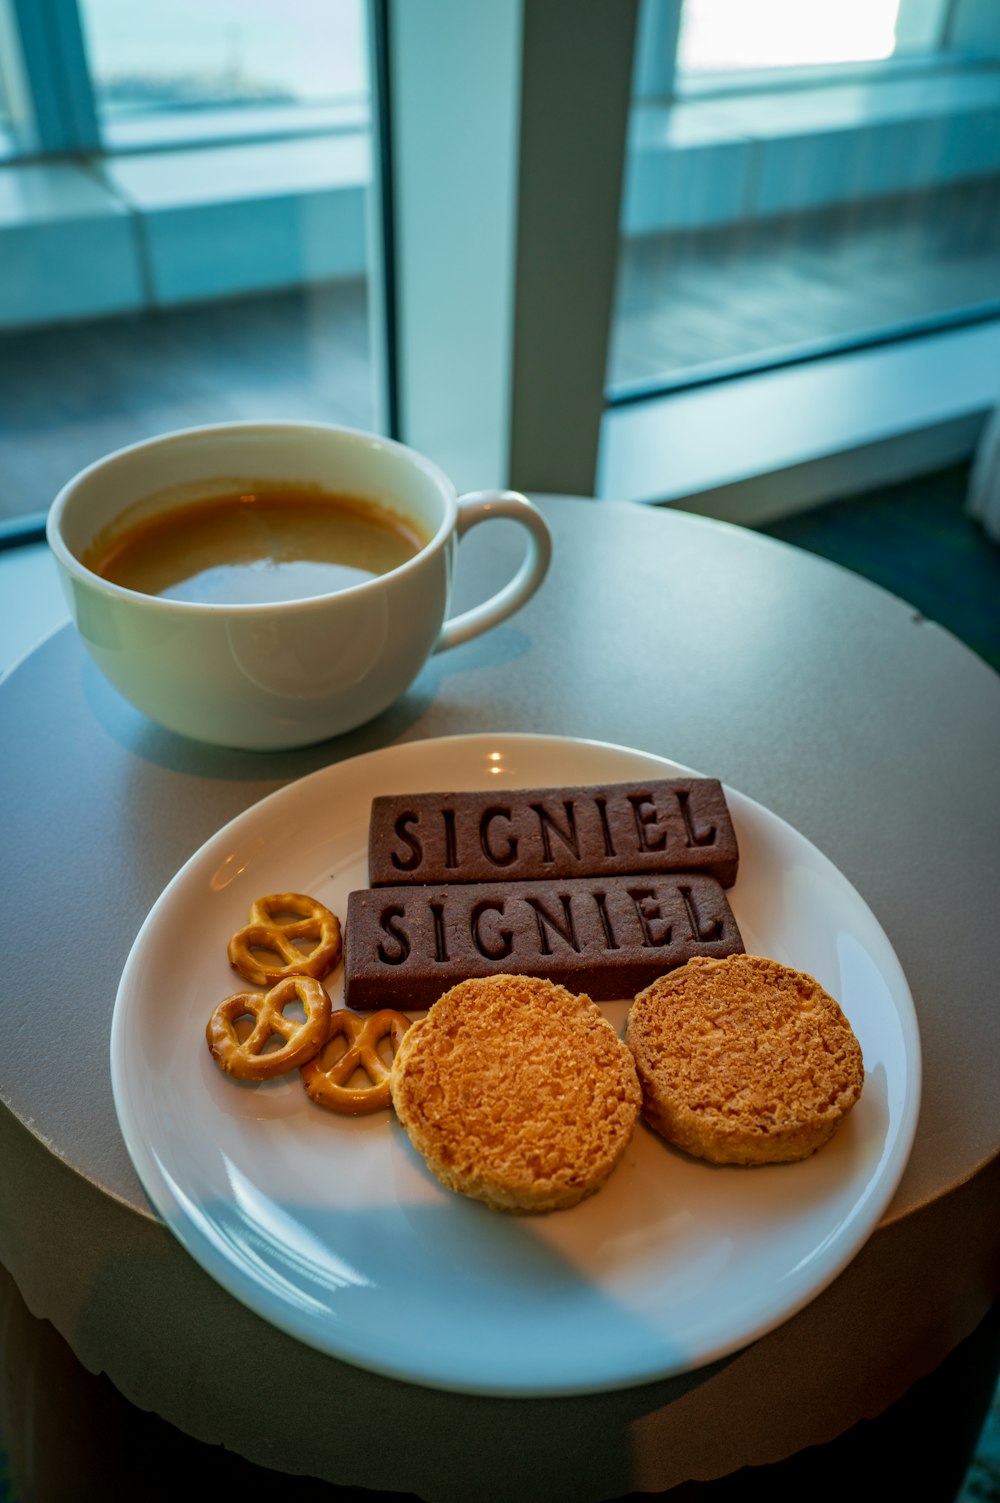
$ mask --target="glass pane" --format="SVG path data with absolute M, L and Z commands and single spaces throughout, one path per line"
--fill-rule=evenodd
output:
M 139 7 L 131 0 L 81 0 L 97 110 L 105 135 L 128 123 L 155 117 L 160 138 L 169 139 L 191 130 L 185 117 L 198 113 L 202 130 L 218 131 L 220 111 L 228 129 L 299 128 L 319 120 L 334 106 L 363 102 L 367 96 L 364 8 L 357 0 L 211 0 L 148 0 Z
M 173 429 L 243 418 L 322 420 L 369 428 L 377 424 L 370 336 L 367 207 L 370 167 L 368 123 L 308 132 L 212 140 L 213 122 L 241 99 L 286 96 L 290 108 L 308 110 L 342 90 L 369 92 L 363 0 L 326 4 L 201 3 L 185 6 L 186 28 L 179 26 L 180 0 L 161 7 L 167 25 L 158 31 L 152 7 L 88 0 L 86 20 L 121 18 L 121 37 L 97 48 L 103 83 L 122 109 L 137 106 L 145 79 L 149 99 L 202 122 L 204 138 L 188 146 L 106 155 L 83 164 L 65 157 L 0 165 L 0 519 L 45 512 L 60 487 L 81 467 L 121 446 Z M 273 27 L 270 50 L 262 40 L 265 20 Z M 187 29 L 183 47 L 168 38 Z
M 608 374 L 611 401 L 755 369 L 1000 313 L 1000 6 L 986 13 L 976 42 L 977 60 L 925 59 L 917 67 L 838 76 L 831 69 L 774 85 L 757 73 L 742 91 L 732 78 L 724 91 L 635 102 L 626 175 L 620 259 Z M 747 35 L 745 52 L 730 50 L 739 36 L 735 28 L 726 37 L 728 67 L 780 61 L 775 36 Z M 722 14 L 725 0 L 683 0 L 679 50 L 697 34 L 693 18 Z M 852 8 L 840 1 L 827 9 L 840 26 L 856 10 L 869 21 L 878 9 L 873 0 Z M 909 11 L 910 36 L 932 32 L 930 8 Z M 821 6 L 782 8 L 808 12 L 811 23 Z M 715 50 L 711 66 L 720 66 L 725 53 Z M 754 5 L 755 24 L 766 7 Z

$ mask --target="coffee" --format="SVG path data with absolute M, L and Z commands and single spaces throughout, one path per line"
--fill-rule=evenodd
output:
M 429 459 L 391 439 L 329 424 L 245 421 L 183 430 L 133 444 L 89 465 L 63 487 L 49 510 L 46 533 L 73 620 L 97 668 L 133 705 L 169 730 L 214 744 L 262 751 L 306 745 L 346 733 L 380 715 L 411 686 L 430 656 L 462 644 L 506 620 L 535 593 L 546 573 L 552 541 L 541 513 L 515 492 L 488 490 L 457 497 L 453 483 Z M 523 527 L 528 545 L 520 563 L 491 597 L 457 614 L 448 615 L 459 540 L 476 527 L 501 519 Z M 273 509 L 264 542 L 209 539 L 205 557 L 199 557 L 202 509 L 212 523 L 224 512 L 255 525 Z M 278 582 L 289 555 L 309 571 L 285 586 Z M 215 569 L 242 586 L 221 595 L 212 580 Z M 184 586 L 207 605 L 167 596 Z M 154 561 L 152 575 L 139 567 L 140 552 Z
M 201 604 L 262 604 L 316 597 L 342 591 L 390 572 L 417 555 L 429 540 L 409 518 L 372 501 L 337 495 L 304 486 L 285 486 L 270 484 L 213 495 L 167 509 L 129 524 L 127 515 L 94 542 L 82 562 L 107 581 L 145 594 Z

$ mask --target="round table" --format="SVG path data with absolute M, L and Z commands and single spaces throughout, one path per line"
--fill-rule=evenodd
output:
M 375 722 L 335 741 L 291 753 L 246 753 L 202 747 L 154 727 L 103 682 L 69 627 L 57 632 L 0 683 L 6 973 L 0 1152 L 0 1256 L 33 1316 L 52 1323 L 89 1373 L 104 1373 L 127 1399 L 192 1436 L 279 1471 L 449 1503 L 470 1499 L 601 1500 L 776 1463 L 879 1415 L 980 1327 L 1000 1292 L 998 1043 L 995 948 L 1000 842 L 1000 678 L 945 631 L 847 571 L 754 533 L 668 510 L 566 498 L 540 499 L 554 535 L 554 564 L 537 598 L 502 628 L 430 661 L 408 695 Z M 348 1366 L 297 1343 L 236 1301 L 196 1265 L 157 1218 L 141 1190 L 117 1125 L 109 1078 L 109 1031 L 118 978 L 140 923 L 170 877 L 215 829 L 278 786 L 329 763 L 396 742 L 485 730 L 562 734 L 642 748 L 720 778 L 790 822 L 837 864 L 879 918 L 904 968 L 917 1005 L 925 1078 L 917 1137 L 905 1175 L 880 1226 L 836 1281 L 796 1315 L 736 1355 L 661 1383 L 582 1397 L 496 1400 L 415 1387 Z M 455 606 L 480 598 L 508 573 L 521 541 L 499 523 L 462 543 Z

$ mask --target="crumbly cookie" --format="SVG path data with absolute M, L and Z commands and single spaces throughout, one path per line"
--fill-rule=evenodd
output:
M 396 1112 L 411 1141 L 438 1179 L 449 1188 L 507 1212 L 543 1212 L 570 1207 L 602 1186 L 630 1141 L 642 1099 L 631 1054 L 591 999 L 540 978 L 505 974 L 463 981 L 447 991 L 405 1035 L 393 1061 L 389 1084 Z
M 860 1046 L 839 1005 L 809 976 L 762 956 L 736 955 L 721 959 L 697 957 L 653 983 L 635 998 L 625 1031 L 642 1086 L 644 1119 L 667 1141 L 702 1159 L 729 1164 L 755 1164 L 804 1159 L 827 1142 L 861 1094 L 865 1074 Z

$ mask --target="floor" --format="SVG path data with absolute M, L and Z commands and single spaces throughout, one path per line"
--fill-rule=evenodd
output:
M 1000 1391 L 999 1389 L 981 1435 L 976 1455 L 967 1474 L 956 1503 L 996 1503 L 1000 1498 Z
M 960 464 L 910 481 L 834 502 L 757 529 L 835 561 L 877 583 L 945 626 L 1000 672 L 1000 544 L 989 542 L 980 525 L 964 513 L 970 466 Z

